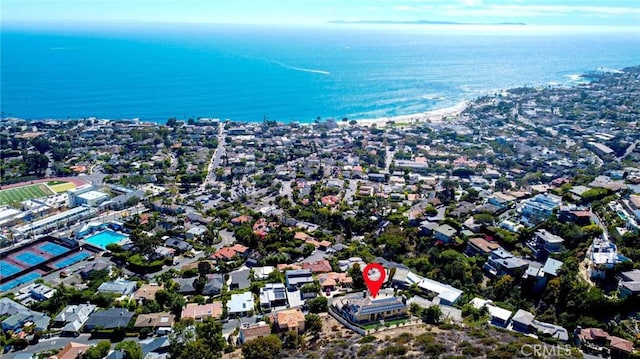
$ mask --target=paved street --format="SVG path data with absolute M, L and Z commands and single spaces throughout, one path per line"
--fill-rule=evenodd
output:
M 201 186 L 201 190 L 204 190 L 207 184 L 212 184 L 215 180 L 215 170 L 218 168 L 225 153 L 225 137 L 224 124 L 221 123 L 219 126 L 218 145 L 212 157 L 207 170 L 207 175 Z

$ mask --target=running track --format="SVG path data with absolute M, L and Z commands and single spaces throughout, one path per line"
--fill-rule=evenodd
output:
M 78 187 L 83 185 L 87 183 L 78 177 L 56 177 L 54 178 L 50 178 L 38 179 L 30 181 L 23 182 L 1 186 L 0 185 L 0 190 L 8 189 L 23 186 L 32 184 L 45 183 L 52 181 L 65 181 L 74 183 Z

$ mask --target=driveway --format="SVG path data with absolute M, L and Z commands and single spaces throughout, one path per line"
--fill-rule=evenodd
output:
M 227 337 L 234 332 L 236 328 L 239 328 L 242 323 L 245 323 L 252 324 L 257 322 L 257 318 L 254 316 L 250 317 L 244 317 L 237 319 L 229 319 L 227 323 L 223 323 L 222 333 L 225 338 L 229 338 Z
M 235 242 L 235 236 L 233 232 L 226 230 L 221 230 L 217 233 L 219 234 L 221 238 L 221 242 L 213 246 L 217 251 L 223 247 L 233 245 Z
M 303 262 L 307 263 L 311 263 L 316 262 L 325 258 L 326 254 L 326 252 L 322 250 L 317 249 L 309 256 L 304 259 Z

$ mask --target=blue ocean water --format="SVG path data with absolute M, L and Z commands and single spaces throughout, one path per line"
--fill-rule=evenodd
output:
M 162 122 L 169 118 L 211 117 L 248 121 L 262 121 L 265 117 L 280 121 L 311 121 L 316 118 L 373 118 L 415 113 L 448 106 L 505 88 L 526 85 L 572 84 L 578 75 L 601 67 L 615 69 L 640 64 L 640 29 L 611 30 L 557 29 L 503 26 L 493 27 L 443 26 L 391 26 L 365 27 L 342 25 L 328 25 L 313 27 L 202 25 L 141 26 L 103 27 L 91 30 L 68 29 L 56 31 L 2 29 L 0 108 L 4 116 L 30 119 L 105 118 L 137 118 Z

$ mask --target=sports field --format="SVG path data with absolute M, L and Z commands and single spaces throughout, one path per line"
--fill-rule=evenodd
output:
M 0 205 L 20 202 L 29 199 L 39 198 L 55 194 L 43 183 L 37 184 L 29 185 L 7 189 L 0 191 Z
M 77 186 L 73 183 L 69 182 L 56 181 L 54 182 L 49 182 L 48 185 L 50 189 L 57 193 L 62 193 L 67 191 L 76 187 Z

